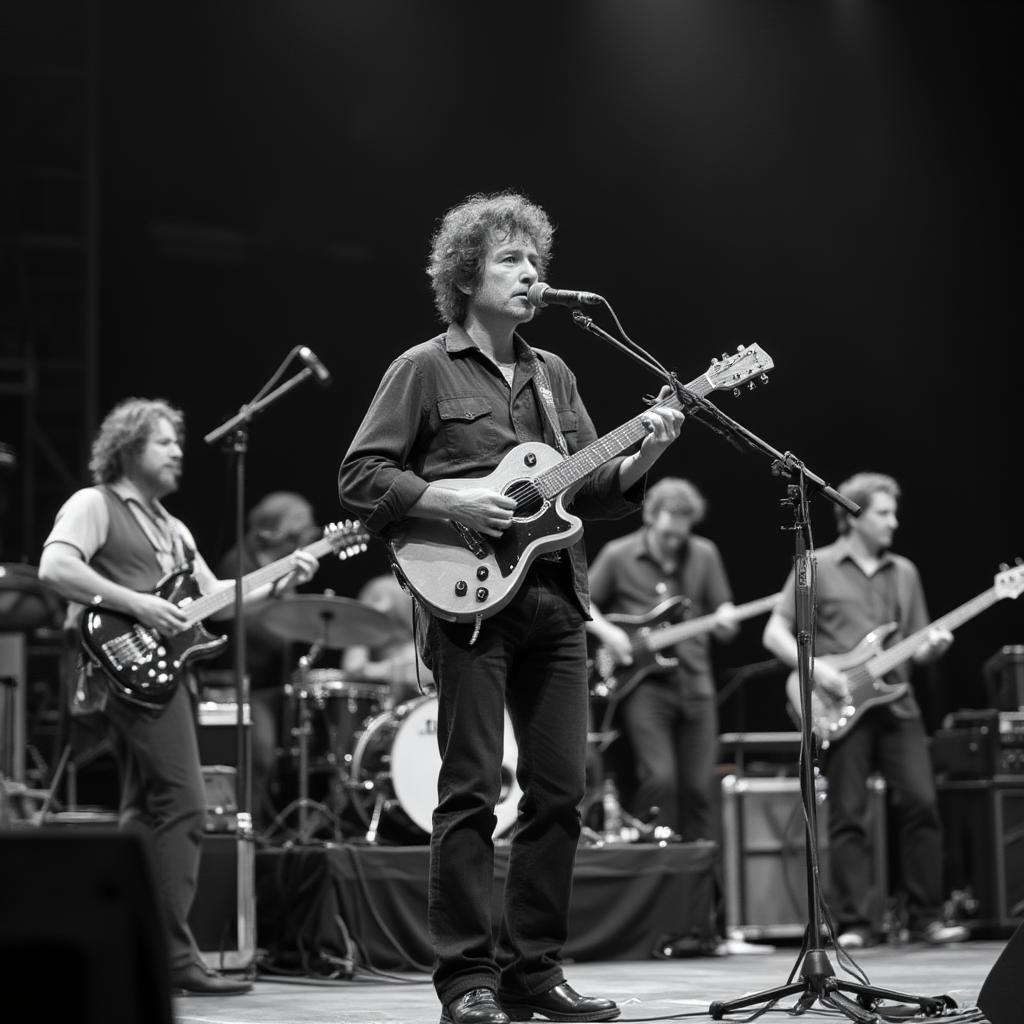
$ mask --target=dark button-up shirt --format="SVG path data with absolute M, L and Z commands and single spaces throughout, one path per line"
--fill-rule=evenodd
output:
M 816 550 L 817 572 L 815 655 L 841 654 L 853 649 L 873 629 L 891 622 L 897 623 L 898 629 L 888 641 L 888 646 L 928 625 L 929 619 L 923 589 L 917 569 L 910 560 L 890 552 L 883 556 L 875 572 L 868 577 L 851 553 L 848 538 L 841 537 L 832 544 Z M 795 592 L 794 574 L 790 571 L 775 611 L 793 626 L 795 622 L 794 596 Z M 907 716 L 920 714 L 912 692 L 906 696 L 890 706 L 896 714 Z M 889 681 L 908 681 L 910 673 L 909 664 L 905 663 L 890 674 Z
M 696 535 L 689 536 L 675 571 L 666 572 L 650 550 L 646 527 L 609 543 L 599 552 L 590 569 L 591 599 L 604 614 L 643 615 L 668 598 L 678 596 L 686 598 L 685 616 L 690 619 L 713 612 L 722 604 L 733 600 L 719 549 L 710 539 Z M 710 633 L 676 644 L 672 651 L 678 656 L 685 693 L 695 696 L 710 696 L 714 694 L 710 653 Z
M 577 390 L 575 377 L 558 355 L 528 346 L 517 334 L 515 341 L 517 362 L 511 387 L 496 365 L 459 325 L 451 325 L 446 332 L 404 352 L 389 367 L 339 469 L 339 493 L 342 505 L 360 518 L 372 533 L 386 537 L 389 527 L 404 519 L 430 483 L 449 478 L 478 478 L 491 473 L 511 447 L 531 440 L 557 446 L 535 388 L 537 365 L 542 361 L 549 379 L 559 426 L 571 454 L 595 441 L 597 433 Z M 635 510 L 642 493 L 643 480 L 623 494 L 619 479 L 620 456 L 605 463 L 588 476 L 572 498 L 573 513 L 585 518 L 616 518 Z M 589 614 L 586 556 L 581 538 L 569 550 L 575 593 L 585 613 Z

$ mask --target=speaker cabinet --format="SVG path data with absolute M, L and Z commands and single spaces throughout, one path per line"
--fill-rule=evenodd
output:
M 0 1010 L 4 1024 L 37 1024 L 42 1020 L 65 1021 L 77 1024 L 173 1024 L 168 956 L 147 838 L 142 834 L 89 828 L 63 829 L 32 828 L 23 826 L 0 833 Z
M 728 776 L 722 779 L 722 838 L 726 923 L 727 933 L 749 939 L 799 938 L 808 922 L 805 825 L 798 778 L 767 778 Z M 868 832 L 871 842 L 871 924 L 881 931 L 887 895 L 885 785 L 882 779 L 874 775 L 866 781 L 869 789 Z M 826 899 L 828 895 L 827 780 L 821 777 L 816 780 L 816 795 L 819 855 Z
M 944 873 L 946 889 L 971 889 L 978 902 L 977 927 L 1010 930 L 1024 921 L 1024 778 L 998 777 L 993 779 L 940 782 L 937 787 L 944 832 Z
M 246 969 L 254 959 L 256 945 L 255 872 L 255 844 L 249 831 L 228 832 L 210 832 L 204 833 L 197 888 L 189 918 L 189 924 L 206 964 L 218 970 Z

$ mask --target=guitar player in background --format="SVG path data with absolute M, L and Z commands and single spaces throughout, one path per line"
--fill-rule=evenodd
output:
M 67 628 L 73 643 L 83 608 L 93 605 L 123 613 L 169 637 L 185 630 L 189 622 L 180 607 L 151 591 L 168 572 L 188 563 L 202 594 L 234 586 L 232 581 L 217 578 L 199 553 L 189 530 L 165 510 L 161 500 L 178 489 L 182 469 L 184 420 L 181 412 L 164 401 L 130 398 L 117 405 L 104 420 L 92 444 L 90 468 L 95 485 L 74 492 L 58 512 L 40 557 L 39 576 L 69 601 Z M 189 994 L 226 995 L 249 991 L 251 982 L 225 978 L 204 965 L 187 920 L 196 887 L 205 809 L 194 716 L 194 684 L 179 683 L 169 702 L 157 712 L 125 701 L 98 671 L 78 673 L 72 684 L 72 714 L 100 714 L 110 733 L 121 775 L 121 826 L 145 828 L 153 837 L 155 875 L 167 930 L 172 988 Z M 249 602 L 265 600 L 276 585 L 278 591 L 312 578 L 318 561 L 303 550 L 294 552 L 291 574 L 250 592 Z
M 502 1024 L 539 1015 L 555 1020 L 612 1020 L 620 1010 L 610 999 L 581 996 L 566 983 L 561 964 L 585 783 L 588 695 L 584 622 L 589 610 L 586 558 L 581 537 L 572 546 L 536 557 L 505 607 L 475 623 L 424 616 L 425 647 L 438 689 L 438 741 L 442 759 L 431 839 L 428 920 L 435 956 L 433 978 L 445 1024 Z M 446 213 L 434 237 L 427 269 L 445 331 L 398 356 L 390 365 L 339 469 L 339 494 L 343 507 L 357 512 L 367 529 L 384 537 L 408 521 L 437 520 L 459 524 L 490 540 L 510 529 L 517 503 L 493 486 L 441 486 L 444 478 L 479 478 L 490 474 L 515 445 L 540 441 L 563 453 L 574 453 L 597 438 L 571 371 L 558 355 L 532 348 L 517 330 L 535 317 L 527 291 L 546 275 L 554 230 L 545 212 L 519 194 L 474 195 Z M 611 458 L 586 476 L 573 498 L 573 513 L 585 517 L 617 517 L 636 510 L 645 474 L 679 434 L 683 415 L 664 405 L 644 412 L 642 443 L 623 456 Z M 499 939 L 495 945 L 491 921 L 494 809 L 499 797 L 506 705 L 519 750 L 518 780 L 524 792 L 512 838 Z M 484 589 L 473 574 L 469 598 Z
M 868 794 L 866 779 L 875 770 L 884 776 L 899 825 L 898 845 L 910 936 L 936 946 L 961 941 L 968 936 L 964 926 L 946 924 L 942 918 L 942 834 L 931 762 L 921 714 L 910 687 L 901 698 L 869 710 L 850 732 L 823 750 L 823 768 L 828 780 L 828 825 L 831 868 L 831 903 L 840 947 L 861 948 L 879 942 L 868 915 L 870 857 L 866 821 Z M 898 523 L 896 511 L 901 492 L 894 478 L 876 473 L 859 473 L 843 483 L 838 491 L 863 509 L 856 518 L 836 506 L 839 536 L 834 543 L 816 551 L 816 603 L 813 676 L 814 686 L 837 699 L 850 699 L 849 680 L 823 657 L 847 653 L 872 630 L 890 622 L 898 623 L 897 638 L 927 628 L 929 621 L 920 575 L 912 562 L 890 550 Z M 798 647 L 794 635 L 794 576 L 792 570 L 762 637 L 766 648 L 791 668 L 797 664 Z M 948 629 L 930 628 L 911 660 L 922 666 L 940 657 L 953 640 Z M 907 665 L 889 677 L 909 680 Z
M 674 667 L 653 667 L 622 699 L 617 711 L 634 760 L 637 786 L 633 801 L 635 813 L 645 817 L 653 807 L 660 809 L 651 823 L 670 827 L 685 841 L 714 838 L 712 787 L 717 754 L 718 719 L 716 694 L 711 665 L 710 638 L 727 643 L 738 631 L 728 579 L 719 550 L 712 541 L 691 531 L 704 518 L 706 503 L 698 489 L 687 480 L 667 476 L 650 487 L 644 499 L 642 528 L 603 546 L 589 569 L 593 619 L 586 627 L 619 663 L 619 679 L 628 678 L 632 656 L 632 634 L 608 618 L 608 614 L 642 617 L 666 601 L 677 598 L 675 608 L 689 617 L 715 614 L 713 630 L 678 644 L 665 654 L 678 662 Z

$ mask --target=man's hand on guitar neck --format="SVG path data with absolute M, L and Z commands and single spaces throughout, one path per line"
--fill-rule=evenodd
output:
M 947 629 L 933 626 L 928 631 L 922 644 L 918 647 L 913 656 L 913 661 L 919 665 L 926 665 L 942 656 L 953 642 L 953 634 Z

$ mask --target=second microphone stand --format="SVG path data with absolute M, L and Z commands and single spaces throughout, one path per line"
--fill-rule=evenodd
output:
M 786 503 L 793 507 L 795 611 L 801 714 L 800 776 L 805 825 L 806 873 L 809 918 L 798 958 L 800 980 L 794 980 L 796 965 L 785 984 L 729 1001 L 712 1001 L 708 1010 L 714 1020 L 742 1008 L 764 1004 L 758 1014 L 772 1008 L 781 997 L 800 994 L 795 1012 L 803 1013 L 818 1002 L 860 1024 L 877 1024 L 879 1017 L 874 1008 L 882 999 L 914 1004 L 926 1015 L 937 1015 L 953 1004 L 949 996 L 925 997 L 838 979 L 822 943 L 826 936 L 817 834 L 811 703 L 813 628 L 813 574 L 808 506 L 811 488 L 855 516 L 861 509 L 806 468 L 791 452 L 783 454 L 703 398 L 681 386 L 675 374 L 665 369 L 657 360 L 625 335 L 627 343 L 620 342 L 578 309 L 571 314 L 576 325 L 601 338 L 646 367 L 671 386 L 683 411 L 742 450 L 744 446 L 770 458 L 772 475 L 795 478 L 797 483 L 788 485 Z

